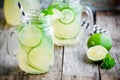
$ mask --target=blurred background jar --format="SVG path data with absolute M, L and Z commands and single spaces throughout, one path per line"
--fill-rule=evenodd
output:
M 80 4 L 89 6 L 94 12 L 99 11 L 114 10 L 120 10 L 120 0 L 80 0 Z M 2 9 L 3 5 L 3 3 L 5 8 L 4 9 L 4 13 L 6 20 L 9 24 L 16 25 L 18 25 L 20 20 L 20 14 L 18 10 L 18 6 L 17 8 L 16 3 L 17 0 L 0 0 L 0 6 Z M 43 2 L 44 6 L 42 8 L 48 7 L 47 6 L 46 2 L 48 3 L 53 0 L 19 0 L 24 3 L 21 3 L 28 8 L 30 8 L 32 5 L 32 8 L 38 8 L 40 6 L 39 3 L 39 2 Z M 0 17 L 2 16 L 1 14 Z
M 17 4 L 18 2 L 19 1 L 20 1 L 24 8 L 25 12 L 28 10 L 33 9 L 39 9 L 40 7 L 40 1 L 38 0 L 4 0 L 4 15 L 6 20 L 8 24 L 16 26 L 16 25 L 20 25 L 20 22 L 21 14 Z

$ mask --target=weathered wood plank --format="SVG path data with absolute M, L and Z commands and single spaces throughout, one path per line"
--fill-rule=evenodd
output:
M 6 30 L 2 30 L 0 37 L 0 80 L 22 80 L 22 79 L 24 72 L 21 71 L 19 67 L 16 58 L 15 60 L 15 56 L 17 52 L 17 35 L 16 34 L 12 35 L 10 36 L 12 37 L 8 37 L 8 34 L 9 36 L 12 29 L 8 29 Z
M 113 39 L 113 47 L 110 52 L 110 54 L 114 57 L 116 62 L 116 66 L 109 70 L 106 70 L 100 69 L 101 75 L 101 79 L 104 80 L 120 80 L 120 62 L 119 64 L 120 57 L 120 53 L 119 55 L 120 51 L 119 48 L 120 50 L 120 12 L 98 12 L 97 15 L 97 22 L 98 26 L 105 28 L 110 34 L 112 39 Z
M 88 37 L 87 35 L 83 35 L 82 39 L 81 39 L 77 45 L 73 46 L 65 46 L 64 53 L 64 59 L 63 68 L 63 72 L 62 76 L 63 75 L 62 79 L 65 80 L 99 80 L 99 74 L 98 65 L 94 64 L 89 60 L 88 59 L 86 55 L 87 49 L 87 41 Z
M 62 68 L 62 57 L 63 51 L 63 47 L 61 47 L 55 46 L 54 60 L 54 65 L 52 69 L 51 68 L 50 72 L 47 73 L 42 75 L 33 75 L 25 74 L 23 80 L 61 80 Z
M 118 0 L 80 0 L 81 2 L 80 3 L 84 5 L 90 6 L 92 10 L 98 11 L 103 10 L 101 11 L 106 10 L 110 10 L 117 9 L 120 5 L 120 1 Z
M 0 34 L 1 34 L 4 24 L 5 20 L 4 19 L 3 10 L 4 9 L 0 8 Z

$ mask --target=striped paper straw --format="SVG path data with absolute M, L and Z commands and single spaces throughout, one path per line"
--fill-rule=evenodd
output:
M 92 29 L 90 29 L 89 22 L 88 19 L 84 18 L 83 20 L 82 18 L 82 26 L 84 30 L 88 30 L 88 29 L 92 30 L 88 33 L 88 35 L 92 35 L 96 33 L 103 33 L 108 34 L 108 32 L 104 29 L 100 27 L 98 27 L 95 23 L 92 27 Z
M 26 17 L 24 16 L 26 16 L 23 8 L 21 4 L 19 3 L 21 2 L 18 2 L 18 6 L 21 12 L 22 16 Z

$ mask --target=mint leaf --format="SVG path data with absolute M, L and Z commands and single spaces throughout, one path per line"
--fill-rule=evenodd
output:
M 110 68 L 114 67 L 115 63 L 116 65 L 114 58 L 112 58 L 110 54 L 107 54 L 105 58 L 104 58 L 102 63 L 101 66 L 102 69 L 112 69 Z
M 52 12 L 53 6 L 51 5 L 46 9 L 42 10 L 42 14 L 43 12 L 44 16 L 51 15 L 53 14 L 53 10 Z

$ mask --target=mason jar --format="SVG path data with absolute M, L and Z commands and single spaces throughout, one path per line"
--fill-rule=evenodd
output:
M 25 12 L 27 11 L 25 10 L 36 9 L 40 9 L 40 0 L 8 0 L 4 0 L 4 14 L 6 22 L 11 25 L 16 26 L 20 25 L 21 14 L 19 9 L 18 6 L 18 1 L 22 4 L 23 7 Z
M 86 12 L 89 18 L 90 26 L 90 28 L 93 23 L 93 17 L 92 12 L 90 8 L 86 6 L 83 6 L 79 4 L 79 0 L 63 0 L 65 1 L 61 0 L 53 0 L 53 4 L 52 4 L 54 8 L 54 11 L 56 11 L 57 16 L 61 16 L 60 17 L 54 20 L 52 20 L 52 25 L 54 29 L 54 43 L 57 45 L 63 46 L 66 45 L 74 45 L 78 43 L 76 42 L 79 42 L 82 38 L 84 34 L 83 33 L 84 31 L 82 27 L 82 16 L 83 12 Z
M 49 17 L 42 16 L 41 18 L 38 14 L 37 15 L 35 10 L 35 12 L 31 11 L 32 12 L 28 12 L 27 16 L 23 17 L 22 16 L 22 21 L 21 25 L 18 30 L 18 53 L 17 58 L 19 65 L 20 69 L 26 72 L 26 73 L 35 74 L 40 74 L 45 73 L 49 71 L 53 64 L 54 56 L 54 44 L 52 38 L 53 30 L 51 26 Z

